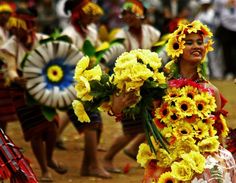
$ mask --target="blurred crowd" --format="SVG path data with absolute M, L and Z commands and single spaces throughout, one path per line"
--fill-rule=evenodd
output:
M 236 16 L 235 7 L 236 2 L 233 0 L 147 0 L 144 2 L 145 10 L 145 22 L 152 25 L 161 32 L 161 36 L 173 31 L 179 19 L 185 19 L 190 20 L 198 19 L 205 24 L 209 26 L 215 37 L 214 42 L 215 51 L 211 53 L 208 59 L 209 67 L 209 76 L 214 79 L 223 79 L 232 80 L 236 75 L 236 62 L 234 61 L 236 58 L 236 45 L 235 37 L 236 31 Z M 30 0 L 29 3 L 37 9 L 38 13 L 37 22 L 39 31 L 48 34 L 52 33 L 55 29 L 62 30 L 70 24 L 69 15 L 65 14 L 64 7 L 65 0 L 43 0 L 39 1 L 35 0 Z M 122 7 L 123 0 L 116 0 L 110 1 L 98 0 L 93 2 L 95 2 L 103 8 L 104 14 L 98 23 L 98 26 L 105 25 L 108 31 L 125 26 L 124 22 L 119 17 L 121 5 Z M 23 0 L 18 2 L 23 4 Z

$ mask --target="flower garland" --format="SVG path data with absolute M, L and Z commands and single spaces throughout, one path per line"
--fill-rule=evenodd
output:
M 218 151 L 220 143 L 218 139 L 217 130 L 215 126 L 217 118 L 214 114 L 216 107 L 215 99 L 213 95 L 213 91 L 196 82 L 186 79 L 174 79 L 169 82 L 169 87 L 165 96 L 163 96 L 163 103 L 155 111 L 153 122 L 161 133 L 163 137 L 167 140 L 169 145 L 167 146 L 168 152 L 162 147 L 160 143 L 156 143 L 153 141 L 155 152 L 151 150 L 147 144 L 141 144 L 137 158 L 137 162 L 147 169 L 151 167 L 160 168 L 165 170 L 162 174 L 153 178 L 153 181 L 158 183 L 167 182 L 166 180 L 170 180 L 171 182 L 190 181 L 196 174 L 200 174 L 204 171 L 206 159 L 204 155 L 208 153 L 213 153 Z M 224 116 L 220 115 L 221 121 L 225 127 L 223 133 L 226 137 L 228 130 Z

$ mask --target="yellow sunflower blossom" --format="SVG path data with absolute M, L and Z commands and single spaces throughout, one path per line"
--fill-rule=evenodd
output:
M 193 99 L 195 95 L 197 95 L 199 92 L 197 88 L 189 85 L 186 86 L 182 88 L 181 89 L 181 94 L 179 94 L 190 98 Z
M 179 123 L 174 125 L 173 132 L 174 136 L 178 137 L 177 138 L 177 140 L 181 138 L 182 139 L 184 140 L 185 138 L 194 137 L 195 133 L 196 133 L 193 128 L 191 124 L 183 122 L 184 121 L 179 121 Z
M 215 97 L 209 93 L 207 92 L 202 92 L 200 95 L 204 97 L 206 100 L 207 98 L 208 103 L 208 107 L 210 111 L 214 112 L 215 111 L 217 107 Z
M 181 114 L 180 114 L 178 109 L 173 106 L 174 107 L 169 107 L 169 112 L 170 110 L 168 118 L 170 119 L 169 123 L 172 124 L 174 124 L 178 122 L 181 118 L 182 117 Z
M 191 152 L 187 154 L 184 154 L 180 157 L 182 157 L 185 162 L 186 160 L 186 164 L 189 164 L 192 169 L 196 172 L 200 174 L 201 173 L 204 171 L 206 159 L 205 158 L 200 152 L 192 151 Z
M 172 57 L 170 58 L 175 58 L 181 56 L 179 55 L 183 54 L 183 50 L 185 47 L 185 41 L 183 41 L 179 42 L 176 38 L 177 37 L 172 37 L 168 40 L 167 44 L 166 49 L 168 56 Z
M 201 30 L 202 23 L 198 20 L 196 20 L 186 26 L 186 31 L 187 29 L 188 34 L 195 33 L 196 33 L 200 30 Z
M 206 137 L 209 137 L 210 136 L 209 131 L 210 130 L 208 125 L 199 120 L 197 123 L 193 124 L 194 129 L 196 133 L 195 132 L 195 137 L 198 139 L 202 139 Z
M 169 111 L 170 113 L 168 106 L 168 104 L 167 103 L 163 103 L 160 107 L 155 110 L 155 117 L 160 120 L 164 122 L 164 123 L 168 123 L 169 119 L 170 121 L 169 115 Z
M 139 146 L 139 150 L 137 156 L 137 161 L 142 167 L 146 167 L 146 166 L 149 162 L 151 160 L 156 158 L 155 154 L 151 152 L 150 148 L 147 144 L 143 143 Z
M 185 118 L 187 116 L 191 116 L 196 113 L 196 108 L 195 103 L 192 99 L 185 96 L 183 96 L 179 98 L 178 97 L 175 103 L 176 105 L 177 110 L 178 108 L 180 115 L 183 117 L 181 118 Z
M 205 36 L 210 37 L 214 36 L 213 35 L 213 34 L 207 26 L 208 25 L 201 24 L 201 30 Z
M 76 100 L 75 99 L 72 103 L 72 104 L 74 111 L 74 112 L 78 118 L 79 121 L 82 122 L 90 122 L 90 119 L 85 110 L 83 105 L 80 101 Z
M 178 181 L 173 177 L 171 172 L 166 172 L 162 174 L 161 173 L 160 179 L 159 177 L 158 183 L 178 183 Z
M 227 137 L 229 130 L 227 123 L 227 122 L 222 114 L 221 113 L 219 117 L 220 117 L 221 126 L 222 124 L 221 135 L 223 137 Z
M 180 96 L 180 92 L 181 93 L 179 88 L 171 87 L 173 88 L 167 88 L 166 94 L 167 93 L 163 98 L 165 101 L 170 101 L 171 102 L 176 98 Z
M 174 178 L 177 178 L 175 179 L 183 181 L 187 181 L 191 180 L 194 174 L 193 170 L 191 168 L 185 161 L 180 161 L 182 162 L 174 162 L 171 166 L 171 172 Z
M 210 137 L 202 140 L 203 141 L 198 142 L 198 144 L 200 151 L 204 153 L 205 152 L 217 152 L 219 148 L 220 142 L 219 144 L 218 137 L 216 136 L 212 136 L 214 137 Z
M 211 113 L 212 112 L 210 108 L 209 107 L 208 103 L 208 99 L 201 95 L 196 95 L 195 94 L 194 99 L 196 106 L 196 113 L 199 117 L 203 119 L 209 116 Z

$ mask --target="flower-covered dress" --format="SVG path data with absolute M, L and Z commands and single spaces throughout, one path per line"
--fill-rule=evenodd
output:
M 206 85 L 207 81 L 183 79 L 174 79 L 169 81 L 169 86 L 164 97 L 161 105 L 155 111 L 153 122 L 155 123 L 157 128 L 161 133 L 166 142 L 165 148 L 151 136 L 152 145 L 142 144 L 140 147 L 137 159 L 141 166 L 145 167 L 145 173 L 143 182 L 147 183 L 149 182 L 164 183 L 171 182 L 175 183 L 180 182 L 203 183 L 216 183 L 220 182 L 225 183 L 232 183 L 236 182 L 236 167 L 234 159 L 230 152 L 220 145 L 220 138 L 224 138 L 227 136 L 228 130 L 224 116 L 220 113 L 216 113 L 216 103 L 213 90 Z

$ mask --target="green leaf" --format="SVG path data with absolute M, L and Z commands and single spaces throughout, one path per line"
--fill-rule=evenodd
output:
M 53 108 L 45 106 L 42 106 L 41 109 L 44 116 L 48 121 L 52 121 L 57 113 L 56 114 L 56 110 Z
M 29 53 L 30 52 L 26 53 L 20 65 L 20 66 L 23 70 L 24 67 L 29 54 Z
M 125 39 L 123 38 L 119 38 L 112 40 L 110 43 L 110 48 L 113 44 L 120 43 L 118 44 L 123 44 L 123 43 Z
M 96 51 L 95 48 L 89 40 L 86 40 L 83 45 L 83 46 L 82 50 L 84 54 L 90 57 L 95 55 Z

